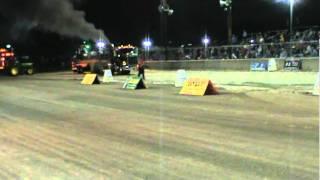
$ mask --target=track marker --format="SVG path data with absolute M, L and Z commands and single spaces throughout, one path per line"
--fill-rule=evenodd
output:
M 83 85 L 87 85 L 100 84 L 99 78 L 98 78 L 97 74 L 86 74 L 83 79 L 81 83 Z
M 319 96 L 320 94 L 320 71 L 317 75 L 317 77 L 314 87 L 314 89 L 312 94 L 316 96 Z
M 134 90 L 141 89 L 145 89 L 148 87 L 145 84 L 145 83 L 141 77 L 129 77 L 125 83 L 124 82 L 123 88 L 126 89 Z
M 104 74 L 102 82 L 105 83 L 109 83 L 114 82 L 114 77 L 113 79 L 112 71 L 110 70 L 104 70 Z
M 175 87 L 183 87 L 184 84 L 187 79 L 187 72 L 185 70 L 181 69 L 182 70 L 178 70 L 177 72 L 175 84 Z
M 185 82 L 183 87 L 179 94 L 184 95 L 202 96 L 207 95 L 215 95 L 219 94 L 217 89 L 209 79 L 195 78 L 190 78 Z

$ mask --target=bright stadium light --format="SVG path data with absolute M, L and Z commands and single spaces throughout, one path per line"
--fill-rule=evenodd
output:
M 171 9 L 166 0 L 160 0 L 160 4 L 158 8 L 158 9 L 160 13 L 164 13 L 168 15 L 169 16 L 173 15 L 174 11 L 175 10 Z
M 219 2 L 221 7 L 223 7 L 225 11 L 228 11 L 229 7 L 230 9 L 232 5 L 232 0 L 220 0 Z
M 105 49 L 106 49 L 106 47 L 107 43 L 102 39 L 99 39 L 96 43 L 96 47 L 98 48 L 99 54 L 103 54 Z
M 205 53 L 205 58 L 207 58 L 208 46 L 210 43 L 210 39 L 207 35 L 206 33 L 202 40 L 202 42 L 205 48 L 204 51 L 205 49 L 204 55 Z
M 302 0 L 275 0 L 276 3 L 283 3 L 288 4 L 292 3 L 296 4 L 302 2 Z
M 150 38 L 148 36 L 147 38 L 143 40 L 142 44 L 145 49 L 150 49 L 151 45 L 152 47 L 152 42 Z
M 202 40 L 202 42 L 206 48 L 209 44 L 210 42 L 210 41 L 209 37 L 206 35 L 205 35 Z
M 96 43 L 96 46 L 100 49 L 104 49 L 106 47 L 106 43 L 104 41 L 100 40 Z
M 145 50 L 145 58 L 148 59 L 149 59 L 149 53 L 150 49 L 152 46 L 152 42 L 149 36 L 145 38 L 142 42 L 142 44 Z

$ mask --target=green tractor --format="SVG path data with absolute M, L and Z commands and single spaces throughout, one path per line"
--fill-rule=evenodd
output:
M 34 74 L 34 66 L 33 64 L 27 56 L 17 59 L 13 51 L 8 49 L 2 48 L 0 48 L 0 71 L 4 72 L 12 76 L 17 76 L 20 74 L 25 74 L 30 75 Z
M 29 56 L 23 56 L 18 58 L 18 62 L 17 62 L 18 64 L 19 74 L 23 74 L 32 75 L 35 73 L 34 67 L 34 63 L 30 60 Z

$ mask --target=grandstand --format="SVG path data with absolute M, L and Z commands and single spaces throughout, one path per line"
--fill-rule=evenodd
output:
M 306 58 L 319 56 L 319 50 L 318 52 L 319 45 L 318 41 L 320 34 L 320 30 L 319 26 L 310 27 L 296 28 L 292 35 L 286 30 L 270 31 L 261 33 L 252 33 L 250 34 L 245 31 L 240 35 L 233 35 L 232 41 L 232 45 L 218 45 L 207 47 L 193 47 L 189 46 L 173 47 L 168 48 L 167 53 L 167 60 L 188 60 L 211 59 L 241 59 L 264 58 L 280 58 L 284 59 L 290 57 L 302 57 Z M 155 47 L 150 50 L 148 60 L 161 60 L 165 59 L 165 51 L 163 48 Z

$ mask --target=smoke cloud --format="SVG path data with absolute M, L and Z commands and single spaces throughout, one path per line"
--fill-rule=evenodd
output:
M 78 37 L 83 39 L 87 39 L 96 40 L 100 38 L 107 40 L 102 30 L 97 29 L 93 24 L 86 21 L 84 12 L 74 8 L 74 3 L 79 3 L 81 0 L 0 0 L 0 14 L 10 20 L 13 24 L 13 28 L 17 28 L 28 30 L 34 28 L 40 28 L 49 31 L 57 33 L 61 35 L 72 37 Z

